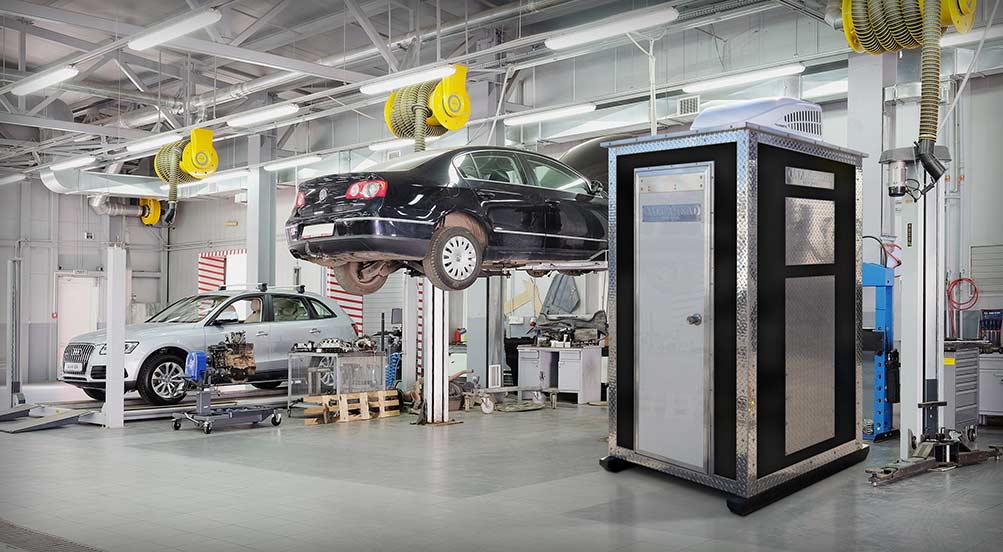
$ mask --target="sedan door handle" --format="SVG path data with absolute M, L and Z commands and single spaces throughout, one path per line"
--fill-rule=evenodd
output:
M 264 330 L 258 330 L 255 335 L 258 336 L 267 336 L 268 334 L 268 332 Z
M 549 199 L 544 202 L 549 206 L 555 207 L 559 206 L 561 202 L 559 200 Z
M 309 333 L 314 334 L 319 334 L 323 332 L 320 329 L 316 328 L 311 328 L 309 331 Z

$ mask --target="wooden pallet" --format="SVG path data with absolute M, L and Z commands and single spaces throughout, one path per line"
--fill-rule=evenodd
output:
M 400 402 L 397 390 L 381 390 L 379 391 L 345 394 L 334 394 L 310 396 L 305 397 L 304 402 L 317 405 L 303 410 L 306 417 L 305 425 L 317 425 L 335 422 L 346 422 L 400 416 Z

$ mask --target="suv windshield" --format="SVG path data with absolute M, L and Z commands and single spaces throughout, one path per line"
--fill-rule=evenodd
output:
M 183 299 L 171 305 L 151 318 L 146 322 L 155 323 L 192 323 L 201 321 L 229 296 L 221 295 L 201 295 Z

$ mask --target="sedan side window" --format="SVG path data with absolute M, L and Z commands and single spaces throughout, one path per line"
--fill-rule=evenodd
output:
M 276 322 L 301 321 L 310 319 L 309 311 L 301 298 L 298 297 L 272 296 L 273 320 Z
M 588 182 L 580 176 L 573 174 L 555 164 L 533 156 L 526 156 L 525 160 L 533 173 L 538 185 L 543 188 L 579 194 L 589 194 Z
M 462 154 L 454 160 L 456 167 L 465 178 L 477 180 L 523 185 L 525 182 L 513 156 L 504 153 L 488 152 Z

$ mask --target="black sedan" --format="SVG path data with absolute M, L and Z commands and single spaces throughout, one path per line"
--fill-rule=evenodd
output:
M 405 266 L 424 274 L 439 288 L 458 291 L 471 285 L 478 276 L 500 272 L 504 269 L 537 265 L 558 268 L 599 258 L 607 247 L 608 211 L 602 184 L 547 156 L 511 148 L 476 146 L 422 152 L 372 167 L 365 172 L 324 176 L 300 184 L 292 214 L 285 227 L 292 256 L 333 268 L 339 282 L 348 292 L 363 295 L 378 291 L 392 272 Z

